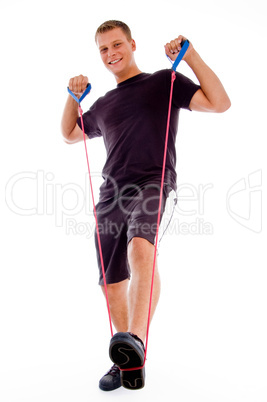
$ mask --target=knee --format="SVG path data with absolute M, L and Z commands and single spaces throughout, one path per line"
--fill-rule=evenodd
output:
M 129 242 L 128 249 L 128 256 L 129 260 L 145 260 L 152 255 L 154 250 L 154 246 L 147 240 L 143 238 L 135 237 Z
M 108 284 L 107 287 L 108 295 L 109 299 L 111 302 L 120 300 L 124 299 L 127 294 L 129 281 L 128 279 L 126 280 L 118 283 L 112 284 Z M 101 286 L 102 290 L 105 296 L 105 290 L 104 286 Z

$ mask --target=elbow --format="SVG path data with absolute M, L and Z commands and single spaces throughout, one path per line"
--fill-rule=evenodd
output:
M 61 132 L 63 141 L 67 144 L 71 144 L 74 142 L 70 140 L 70 135 L 71 133 L 66 130 L 62 124 L 61 126 Z
M 69 136 L 67 136 L 63 134 L 63 139 L 64 143 L 65 143 L 69 145 L 73 144 L 77 142 L 77 140 L 70 139 L 72 138 Z
M 72 143 L 69 139 L 69 135 L 67 133 L 62 130 L 62 137 L 63 141 L 67 144 L 71 144 Z
M 69 133 L 63 130 L 62 129 L 62 134 L 63 140 L 66 144 L 70 145 L 74 144 L 83 140 L 83 137 L 78 137 L 78 136 L 73 134 L 73 132 Z
M 216 106 L 214 111 L 217 113 L 223 113 L 227 111 L 231 106 L 231 102 L 228 96 L 227 97 L 227 98 L 223 100 L 217 105 Z
M 66 138 L 63 138 L 64 143 L 69 145 L 73 143 Z
M 72 129 L 63 125 L 62 127 L 61 125 L 61 130 L 64 142 L 67 144 L 74 144 L 83 140 L 83 135 L 82 131 L 77 125 Z

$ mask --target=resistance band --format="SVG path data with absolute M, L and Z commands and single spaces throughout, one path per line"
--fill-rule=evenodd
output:
M 163 160 L 161 182 L 159 204 L 157 223 L 157 228 L 155 242 L 155 246 L 153 264 L 150 295 L 147 328 L 144 361 L 143 366 L 129 369 L 120 369 L 123 371 L 133 371 L 138 369 L 142 369 L 145 365 L 147 351 L 151 312 L 155 269 L 158 244 L 159 231 L 161 210 L 163 193 L 167 151 L 168 145 L 169 131 L 171 112 L 174 82 L 176 78 L 175 72 L 179 64 L 186 52 L 189 46 L 189 41 L 187 40 L 181 43 L 182 47 L 176 59 L 173 63 L 172 68 L 171 82 L 169 102 L 167 119 L 165 141 Z M 93 191 L 92 180 L 90 170 L 84 127 L 83 118 L 83 112 L 81 108 L 80 103 L 91 90 L 91 84 L 88 84 L 86 90 L 79 99 L 68 87 L 68 92 L 78 104 L 79 113 L 81 120 L 87 163 L 93 207 L 96 225 L 97 236 L 101 266 L 103 276 L 106 300 L 108 312 L 111 333 L 111 337 L 113 337 L 113 332 L 111 316 L 108 295 L 105 273 L 102 250 L 95 204 Z M 171 62 L 173 61 L 167 56 Z

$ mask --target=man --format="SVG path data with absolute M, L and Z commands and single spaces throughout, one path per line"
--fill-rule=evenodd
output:
M 90 139 L 102 135 L 108 155 L 103 171 L 104 182 L 100 190 L 100 200 L 97 206 L 97 211 L 100 233 L 112 321 L 117 331 L 110 343 L 110 356 L 114 364 L 111 369 L 100 381 L 99 385 L 102 390 L 113 390 L 122 385 L 130 389 L 138 389 L 144 387 L 144 369 L 140 368 L 144 362 L 144 345 L 146 334 L 156 229 L 163 155 L 171 77 L 171 70 L 164 70 L 151 74 L 142 73 L 136 65 L 134 55 L 136 44 L 127 25 L 119 21 L 104 22 L 97 30 L 95 39 L 104 65 L 115 77 L 117 84 L 116 88 L 97 100 L 84 116 L 85 132 Z M 190 43 L 184 59 L 195 74 L 200 85 L 195 84 L 185 76 L 177 73 L 174 85 L 162 208 L 161 215 L 164 211 L 165 203 L 171 189 L 176 189 L 176 177 L 175 166 L 176 162 L 175 143 L 180 109 L 208 112 L 225 112 L 230 106 L 230 101 L 220 81 L 213 71 L 207 66 Z M 84 140 L 76 102 L 69 95 L 62 118 L 62 132 L 66 143 L 71 144 Z M 88 84 L 88 78 L 81 75 L 70 79 L 69 87 L 79 98 Z M 174 61 L 181 48 L 181 42 L 186 39 L 181 35 L 165 45 L 165 53 Z M 160 294 L 160 280 L 157 264 L 155 269 L 151 316 L 154 314 Z M 103 290 L 103 280 L 100 263 L 98 246 L 96 246 L 100 275 L 99 282 Z M 129 372 L 123 369 L 138 368 Z

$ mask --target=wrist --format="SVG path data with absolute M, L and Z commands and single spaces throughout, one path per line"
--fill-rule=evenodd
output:
M 73 95 L 74 94 L 79 100 L 82 95 L 82 93 L 76 93 L 72 91 Z M 72 99 L 74 100 L 73 96 Z M 71 97 L 71 94 L 70 95 Z M 76 101 L 76 103 L 77 103 L 77 102 Z
M 198 54 L 194 48 L 193 48 L 186 52 L 186 53 L 184 57 L 184 61 L 192 68 L 193 66 L 200 58 L 199 54 Z

